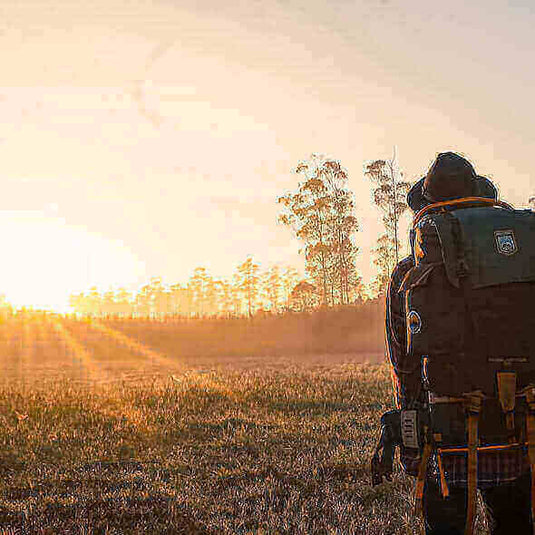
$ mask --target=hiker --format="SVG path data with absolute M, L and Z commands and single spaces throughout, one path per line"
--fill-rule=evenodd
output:
M 492 534 L 533 534 L 530 465 L 535 459 L 535 324 L 532 311 L 535 299 L 535 213 L 525 210 L 516 210 L 497 200 L 497 190 L 489 179 L 477 175 L 469 162 L 457 153 L 440 153 L 426 175 L 415 184 L 407 195 L 407 203 L 416 216 L 410 238 L 412 253 L 397 265 L 392 274 L 387 295 L 386 331 L 398 410 L 383 415 L 383 448 L 398 442 L 401 462 L 407 474 L 417 477 L 416 498 L 421 507 L 427 534 L 467 534 L 473 531 L 476 502 L 476 488 L 480 488 Z M 371 464 L 375 466 L 374 485 L 391 474 L 391 457 L 381 468 L 377 452 Z

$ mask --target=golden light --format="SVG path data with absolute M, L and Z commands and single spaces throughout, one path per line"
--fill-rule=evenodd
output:
M 120 284 L 125 286 L 139 284 L 144 278 L 144 266 L 123 243 L 91 232 L 83 227 L 69 225 L 61 218 L 48 216 L 39 211 L 2 211 L 0 215 L 0 226 L 2 237 L 2 255 L 0 263 L 0 290 L 12 305 L 54 310 L 60 312 L 68 311 L 69 294 L 86 291 L 93 285 L 103 291 Z

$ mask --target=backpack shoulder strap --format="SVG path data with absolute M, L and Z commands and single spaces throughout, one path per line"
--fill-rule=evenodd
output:
M 440 211 L 444 212 L 453 210 L 458 208 L 462 208 L 476 206 L 498 206 L 510 210 L 514 207 L 503 201 L 498 201 L 491 199 L 480 197 L 465 197 L 462 198 L 439 202 L 428 205 L 415 214 L 413 222 L 414 227 L 423 216 L 429 213 Z

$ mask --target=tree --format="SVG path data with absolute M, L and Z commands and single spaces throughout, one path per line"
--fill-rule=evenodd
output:
M 101 307 L 101 312 L 105 317 L 114 316 L 116 313 L 116 307 L 115 294 L 113 290 L 109 290 L 103 293 Z
M 219 286 L 217 282 L 213 277 L 209 276 L 206 282 L 206 313 L 212 315 L 218 315 L 220 311 L 220 301 Z
M 151 316 L 153 309 L 153 299 L 152 290 L 150 282 L 143 285 L 138 291 L 135 298 L 135 308 L 136 316 L 141 317 L 147 318 Z
M 256 309 L 259 291 L 259 278 L 258 274 L 259 268 L 259 264 L 255 263 L 250 255 L 243 263 L 238 266 L 238 280 L 239 288 L 247 305 L 248 315 L 251 317 Z
M 242 314 L 243 304 L 241 294 L 242 293 L 240 288 L 241 282 L 241 276 L 238 271 L 233 274 L 231 286 L 232 313 L 236 316 L 241 316 Z
M 291 309 L 291 295 L 293 290 L 299 279 L 298 271 L 294 268 L 289 266 L 282 271 L 281 276 L 281 287 L 283 295 L 284 305 L 284 309 L 287 311 Z
M 189 316 L 191 311 L 191 294 L 188 288 L 183 286 L 179 283 L 176 283 L 169 286 L 169 296 L 168 309 L 170 314 L 175 315 L 182 315 Z
M 12 306 L 7 299 L 6 295 L 2 293 L 1 295 L 0 293 L 0 317 L 1 319 L 5 319 L 5 318 L 13 313 L 13 309 Z
M 83 292 L 78 294 L 74 293 L 69 296 L 69 305 L 75 314 L 83 315 L 84 316 L 88 314 L 88 310 L 87 301 L 85 294 Z
M 195 268 L 188 285 L 192 297 L 193 313 L 201 317 L 210 312 L 213 281 L 206 268 L 202 267 Z
M 354 235 L 358 228 L 357 220 L 354 214 L 354 202 L 352 193 L 347 189 L 348 174 L 339 161 L 318 155 L 312 154 L 309 160 L 300 162 L 295 171 L 304 180 L 298 184 L 297 191 L 279 197 L 278 202 L 284 206 L 278 220 L 292 229 L 297 238 L 304 242 L 306 271 L 321 293 L 321 303 L 325 306 L 348 303 L 351 290 L 357 279 L 356 266 L 356 255 L 358 250 L 354 241 Z
M 87 306 L 89 315 L 98 317 L 102 315 L 102 299 L 100 295 L 96 286 L 92 286 L 89 290 L 89 294 L 86 297 Z
M 531 209 L 535 210 L 535 196 L 531 196 L 528 201 L 531 208 Z
M 385 288 L 384 281 L 390 274 L 399 260 L 400 245 L 399 240 L 399 224 L 401 216 L 407 210 L 406 196 L 411 184 L 402 180 L 402 173 L 398 168 L 395 157 L 390 160 L 375 160 L 365 165 L 364 173 L 376 186 L 373 191 L 374 202 L 379 208 L 383 214 L 382 220 L 385 228 L 385 233 L 378 238 L 378 244 L 375 250 L 376 256 L 376 261 L 379 271 L 376 283 L 381 293 Z
M 374 263 L 378 269 L 377 275 L 372 284 L 372 293 L 376 295 L 384 295 L 388 287 L 390 276 L 395 265 L 395 244 L 392 237 L 387 234 L 389 233 L 383 233 L 378 237 L 376 247 L 372 251 L 375 255 Z
M 146 284 L 142 286 L 136 295 L 135 300 L 135 308 L 136 316 L 141 317 L 150 317 L 152 310 L 152 299 L 151 284 Z
M 291 295 L 292 308 L 299 312 L 309 311 L 317 306 L 318 296 L 315 286 L 306 281 L 302 280 L 293 288 Z
M 225 279 L 219 279 L 214 282 L 218 298 L 219 308 L 219 313 L 224 315 L 228 317 L 232 315 L 234 306 L 234 294 L 235 294 L 232 283 Z
M 282 287 L 282 278 L 280 268 L 277 264 L 270 267 L 267 271 L 263 273 L 261 277 L 262 289 L 262 296 L 265 302 L 265 308 L 266 308 L 273 313 L 277 313 L 281 307 Z
M 320 169 L 320 173 L 332 191 L 333 199 L 333 212 L 331 222 L 333 257 L 333 268 L 331 272 L 332 282 L 331 287 L 337 294 L 339 303 L 343 305 L 349 303 L 352 290 L 357 282 L 356 261 L 356 254 L 358 250 L 352 238 L 354 234 L 358 229 L 358 223 L 354 215 L 354 202 L 352 194 L 346 187 L 348 179 L 347 172 L 343 169 L 338 161 L 326 160 Z
M 126 317 L 132 314 L 133 308 L 132 310 L 131 294 L 124 287 L 120 287 L 117 291 L 115 298 L 116 302 L 116 310 L 117 314 L 123 317 Z

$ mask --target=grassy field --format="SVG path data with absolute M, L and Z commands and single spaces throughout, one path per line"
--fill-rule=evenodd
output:
M 352 533 L 375 534 L 417 533 L 418 522 L 412 515 L 412 480 L 398 473 L 392 482 L 372 489 L 368 470 L 370 455 L 377 439 L 379 415 L 391 407 L 389 369 L 384 365 L 358 363 L 362 357 L 347 354 L 251 359 L 236 357 L 222 361 L 204 356 L 202 367 L 180 361 L 147 344 L 107 324 L 69 320 L 56 317 L 34 315 L 5 318 L 0 322 L 0 348 L 3 352 L 3 373 L 0 388 L 0 533 Z

